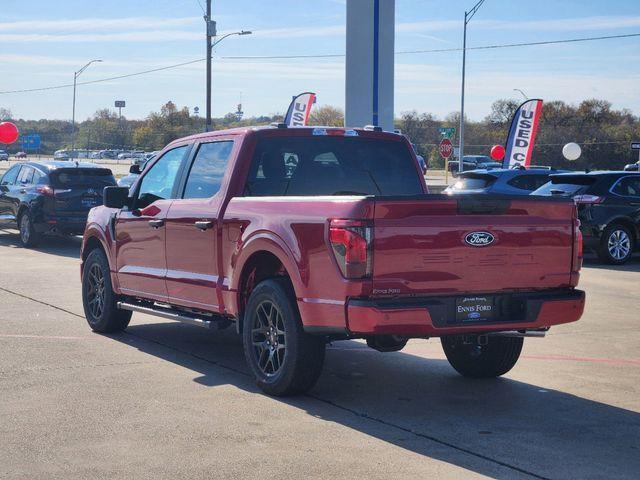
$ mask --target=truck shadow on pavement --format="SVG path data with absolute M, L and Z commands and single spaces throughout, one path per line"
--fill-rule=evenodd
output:
M 57 236 L 45 236 L 37 247 L 30 249 L 35 251 L 47 254 L 67 257 L 72 258 L 79 258 L 82 238 L 78 236 L 69 236 L 65 237 Z M 24 248 L 21 243 L 18 230 L 4 228 L 0 228 L 0 247 L 19 248 Z
M 640 468 L 640 414 L 566 393 L 510 379 L 470 380 L 458 376 L 443 358 L 431 359 L 404 353 L 378 353 L 355 341 L 343 341 L 329 346 L 324 371 L 317 385 L 309 394 L 293 398 L 274 399 L 273 409 L 280 402 L 296 407 L 321 420 L 342 425 L 400 448 L 494 478 L 636 478 Z M 111 338 L 154 356 L 191 370 L 196 374 L 194 382 L 211 387 L 231 384 L 248 392 L 262 394 L 254 385 L 245 365 L 241 342 L 232 330 L 204 333 L 200 328 L 170 323 L 131 325 L 125 333 Z

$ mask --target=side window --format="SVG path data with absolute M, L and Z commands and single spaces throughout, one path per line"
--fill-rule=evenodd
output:
M 626 177 L 619 181 L 615 187 L 614 186 L 613 192 L 619 195 L 626 196 L 640 196 L 640 178 Z
M 640 196 L 640 178 L 635 177 L 633 178 L 629 178 L 629 187 L 630 195 L 635 196 Z
M 173 189 L 182 160 L 187 150 L 187 146 L 181 146 L 167 152 L 148 170 L 142 179 L 140 185 L 138 192 L 138 198 L 136 202 L 136 208 L 144 208 L 149 205 L 158 200 L 167 199 L 172 198 Z
M 218 141 L 220 142 L 205 143 L 200 145 L 190 170 L 186 183 L 183 198 L 187 199 L 192 198 L 209 198 L 215 195 L 219 191 L 223 179 L 233 146 L 233 141 Z
M 510 185 L 516 188 L 523 190 L 533 190 L 534 188 L 533 176 L 524 175 L 520 175 L 515 177 L 507 182 Z
M 18 176 L 18 174 L 20 170 L 20 165 L 15 165 L 5 173 L 0 182 L 0 185 L 13 185 L 15 182 Z
M 41 172 L 39 171 L 34 169 L 34 173 L 32 183 L 36 184 L 41 183 L 42 179 L 46 176 Z
M 18 177 L 18 183 L 24 185 L 30 184 L 32 183 L 34 171 L 33 168 L 27 166 L 23 166 Z
M 534 182 L 533 188 L 534 190 L 539 188 L 543 185 L 547 183 L 549 179 L 548 175 L 535 175 L 533 176 Z

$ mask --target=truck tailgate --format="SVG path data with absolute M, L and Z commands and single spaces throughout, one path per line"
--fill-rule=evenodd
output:
M 544 289 L 569 286 L 572 263 L 575 204 L 567 199 L 489 195 L 466 195 L 455 198 L 445 195 L 426 195 L 404 199 L 379 197 L 375 200 L 374 227 L 373 295 L 419 295 L 493 292 Z

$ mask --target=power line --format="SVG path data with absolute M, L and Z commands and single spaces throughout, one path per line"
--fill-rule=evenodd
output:
M 579 42 L 626 38 L 635 37 L 639 37 L 640 33 L 634 33 L 632 34 L 614 35 L 608 36 L 590 37 L 586 37 L 571 39 L 566 39 L 545 41 L 507 44 L 501 44 L 473 47 L 467 47 L 466 50 L 475 50 L 492 49 L 507 48 L 527 46 L 536 46 L 556 44 L 575 43 Z M 462 48 L 453 48 L 449 49 L 427 50 L 420 50 L 396 52 L 398 54 L 415 54 L 424 53 L 447 52 L 462 51 Z
M 639 37 L 640 33 L 606 36 L 592 37 L 586 37 L 545 41 L 490 45 L 471 47 L 467 47 L 466 50 L 481 50 L 518 47 L 527 46 L 534 46 L 592 41 L 635 37 Z M 307 55 L 292 55 L 258 56 L 223 56 L 222 59 L 295 59 L 318 58 L 340 58 L 345 57 L 345 54 L 311 54 Z M 398 51 L 394 53 L 397 55 L 435 53 L 459 52 L 464 49 L 460 47 L 423 50 L 416 50 Z
M 77 85 L 83 85 L 92 84 L 115 80 L 161 71 L 175 68 L 204 61 L 205 57 L 200 59 L 194 60 L 166 66 L 133 73 L 110 77 L 88 81 L 78 82 Z M 60 89 L 62 88 L 73 87 L 72 83 L 68 84 L 64 84 L 60 85 L 36 88 L 8 91 L 1 91 L 0 94 L 21 93 Z
M 640 37 L 640 33 L 628 34 L 555 40 L 535 42 L 500 44 L 472 47 L 467 47 L 467 50 L 481 50 L 557 44 L 575 43 L 580 42 Z M 133 73 L 99 79 L 90 81 L 78 82 L 77 85 L 85 85 L 99 83 L 141 75 L 180 67 L 205 61 L 205 58 L 199 59 Z M 262 59 L 296 59 L 319 58 L 343 58 L 346 54 L 316 54 L 314 55 L 293 55 L 271 56 L 224 56 L 219 58 L 226 60 L 247 59 L 259 60 Z M 25 93 L 52 90 L 73 87 L 73 83 L 36 88 L 5 91 L 0 91 L 1 94 Z M 406 51 L 399 51 L 394 54 L 398 55 L 453 52 L 462 51 L 462 48 L 449 48 L 445 49 L 418 50 Z
M 206 12 L 200 0 L 196 0 L 199 6 L 202 11 L 203 15 L 207 16 L 206 15 Z

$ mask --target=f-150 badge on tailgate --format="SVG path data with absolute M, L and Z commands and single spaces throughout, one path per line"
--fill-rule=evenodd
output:
M 494 235 L 488 232 L 472 232 L 467 234 L 465 238 L 465 242 L 470 246 L 479 247 L 487 246 L 493 243 L 495 239 Z

